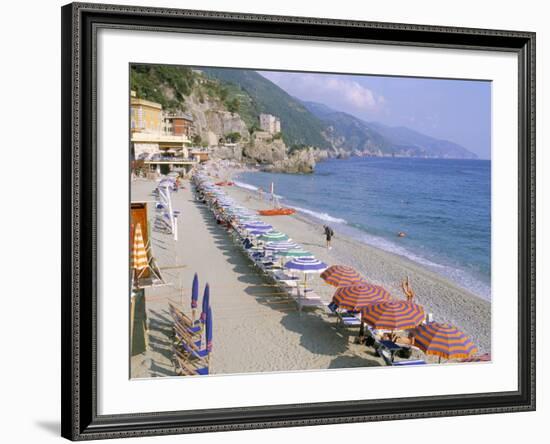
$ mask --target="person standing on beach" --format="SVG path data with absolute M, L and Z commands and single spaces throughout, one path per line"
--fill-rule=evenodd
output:
M 405 295 L 408 302 L 414 302 L 415 294 L 409 282 L 409 279 L 408 274 L 405 279 L 402 283 L 402 289 Z
M 331 242 L 333 235 L 334 237 L 334 232 L 330 226 L 326 225 L 324 225 L 324 232 L 326 240 L 326 246 L 329 251 L 332 247 L 331 246 Z

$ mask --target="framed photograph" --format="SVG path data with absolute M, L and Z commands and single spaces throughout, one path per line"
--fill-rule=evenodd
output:
M 535 34 L 525 32 L 73 3 L 62 9 L 62 436 L 79 440 L 535 410 Z

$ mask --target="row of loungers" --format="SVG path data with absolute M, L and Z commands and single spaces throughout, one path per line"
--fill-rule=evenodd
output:
M 253 245 L 248 234 L 237 227 L 232 226 L 235 241 L 249 258 L 256 268 L 279 287 L 283 292 L 296 301 L 300 310 L 304 307 L 326 307 L 330 313 L 338 317 L 338 323 L 346 327 L 361 327 L 361 320 L 358 314 L 339 310 L 332 304 L 327 304 L 310 288 L 305 287 L 296 276 L 291 275 L 286 272 L 282 265 L 277 263 L 278 259 L 271 256 L 266 256 L 264 249 Z M 409 359 L 395 360 L 395 357 L 400 350 L 412 348 L 408 346 L 401 346 L 391 341 L 385 341 L 377 339 L 377 332 L 366 325 L 368 334 L 373 340 L 372 345 L 378 354 L 388 366 L 420 365 L 427 363 L 423 360 L 413 360 Z M 210 206 L 217 218 L 223 219 L 222 215 L 216 214 L 215 209 Z
M 193 322 L 189 317 L 173 304 L 169 303 L 169 307 L 173 322 L 173 340 L 172 349 L 175 367 L 178 374 L 183 376 L 202 375 L 209 375 L 209 356 L 207 348 L 204 346 L 201 350 L 202 340 L 202 326 L 200 321 Z
M 244 236 L 236 230 L 237 235 L 236 239 L 241 245 L 245 253 L 260 272 L 274 283 L 285 293 L 297 303 L 300 309 L 304 307 L 319 307 L 324 305 L 320 297 L 312 288 L 304 286 L 298 277 L 292 275 L 286 272 L 282 265 L 277 263 L 277 259 L 269 256 L 265 256 L 262 248 L 256 248 L 252 247 L 247 249 L 241 244 L 244 242 Z

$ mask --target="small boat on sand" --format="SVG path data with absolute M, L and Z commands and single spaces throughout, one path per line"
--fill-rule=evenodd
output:
M 215 183 L 216 186 L 233 186 L 234 184 L 233 182 L 229 181 L 223 181 Z
M 292 215 L 297 211 L 292 208 L 285 208 L 280 206 L 278 199 L 274 192 L 274 184 L 272 181 L 271 186 L 271 200 L 274 208 L 263 210 L 259 210 L 257 214 L 264 216 Z
M 259 215 L 266 216 L 286 215 L 290 215 L 294 214 L 297 210 L 290 208 L 274 208 L 272 209 L 264 210 L 260 210 L 258 211 Z

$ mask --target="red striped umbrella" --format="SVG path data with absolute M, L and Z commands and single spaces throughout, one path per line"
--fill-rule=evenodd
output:
M 351 267 L 342 265 L 333 265 L 325 270 L 321 275 L 321 278 L 327 283 L 336 287 L 340 287 L 354 285 L 364 282 L 363 278 L 356 270 Z
M 490 353 L 486 353 L 484 354 L 471 356 L 471 357 L 459 360 L 461 361 L 459 362 L 486 362 L 491 361 L 491 355 Z
M 388 301 L 367 306 L 362 309 L 362 319 L 374 328 L 379 329 L 396 331 L 414 328 L 424 320 L 425 316 L 424 308 L 412 302 L 406 301 Z
M 336 291 L 333 297 L 333 302 L 342 308 L 355 311 L 372 304 L 391 300 L 391 294 L 382 287 L 365 283 L 360 283 L 360 284 L 350 286 L 340 287 Z
M 445 323 L 431 322 L 417 327 L 414 332 L 415 344 L 417 346 L 428 355 L 432 355 L 447 359 L 452 359 L 469 358 L 479 351 L 478 350 L 471 339 L 463 332 L 456 327 Z

